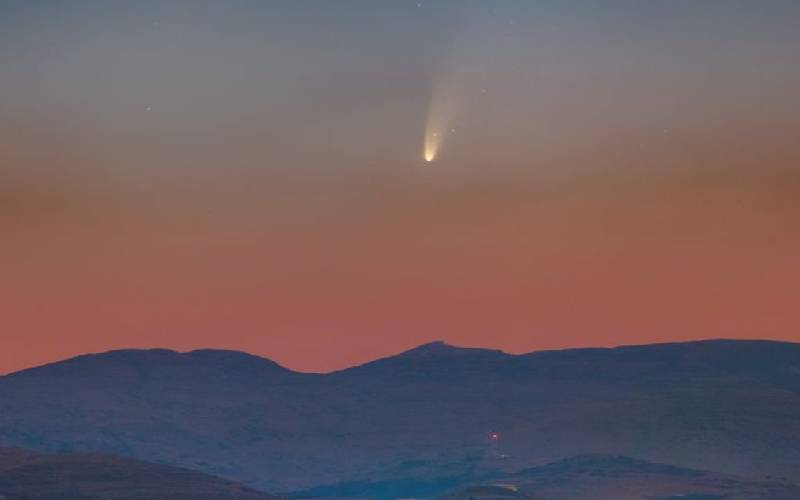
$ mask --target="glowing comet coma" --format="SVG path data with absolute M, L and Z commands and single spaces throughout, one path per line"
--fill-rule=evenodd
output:
M 452 77 L 443 79 L 434 86 L 426 119 L 423 152 L 423 157 L 426 162 L 432 162 L 438 157 L 443 146 L 447 131 L 454 131 L 451 125 L 456 107 L 456 96 L 460 94 Z
M 432 162 L 436 157 L 438 151 L 439 145 L 439 137 L 438 133 L 426 133 L 425 139 L 424 150 L 423 156 L 426 162 Z

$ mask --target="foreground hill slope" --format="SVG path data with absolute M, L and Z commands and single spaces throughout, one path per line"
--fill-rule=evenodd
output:
M 779 500 L 791 500 L 800 498 L 800 487 L 786 482 L 771 480 L 755 481 L 733 476 L 636 460 L 626 457 L 603 455 L 589 455 L 569 458 L 558 462 L 501 477 L 491 484 L 479 486 L 472 486 L 440 496 L 438 500 L 451 500 L 517 498 L 549 500 L 590 500 L 603 499 L 626 500 L 678 499 Z
M 188 470 L 95 454 L 44 454 L 14 449 L 0 449 L 0 498 L 11 500 L 144 500 L 160 499 L 181 500 L 267 500 L 276 498 L 244 487 L 236 483 Z
M 800 344 L 758 341 L 708 341 L 599 349 L 582 349 L 511 355 L 499 351 L 460 348 L 437 342 L 354 368 L 325 375 L 296 373 L 264 359 L 233 351 L 118 351 L 81 357 L 0 377 L 0 444 L 54 451 L 94 451 L 177 465 L 243 481 L 266 491 L 295 491 L 344 482 L 407 481 L 416 479 L 478 477 L 495 470 L 514 471 L 584 454 L 610 454 L 752 477 L 783 476 L 800 481 Z M 498 432 L 498 439 L 486 439 L 489 432 Z

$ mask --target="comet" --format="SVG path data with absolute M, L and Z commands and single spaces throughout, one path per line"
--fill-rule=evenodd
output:
M 460 99 L 461 91 L 455 83 L 452 78 L 442 78 L 437 83 L 432 91 L 426 119 L 422 155 L 426 163 L 431 163 L 438 158 L 444 145 L 447 133 L 455 130 L 451 125 L 455 116 L 456 104 Z
M 453 124 L 463 119 L 463 110 L 468 107 L 470 94 L 469 89 L 475 81 L 470 62 L 473 58 L 462 52 L 463 43 L 448 43 L 445 51 L 439 55 L 443 58 L 435 68 L 430 83 L 427 109 L 425 117 L 421 156 L 427 165 L 437 161 L 442 157 L 443 151 L 447 144 L 454 136 L 457 129 Z M 468 30 L 468 26 L 461 26 L 463 22 L 457 22 L 453 29 Z
M 433 116 L 429 116 L 426 125 L 423 150 L 423 156 L 426 162 L 430 163 L 434 161 L 438 155 L 441 146 L 443 141 L 443 135 L 440 131 L 442 127 L 440 120 Z
M 438 133 L 430 132 L 426 134 L 424 148 L 424 152 L 423 154 L 425 161 L 429 163 L 434 161 L 437 155 L 439 146 L 439 138 Z

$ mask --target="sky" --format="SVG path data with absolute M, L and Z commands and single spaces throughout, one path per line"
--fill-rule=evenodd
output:
M 370 360 L 434 340 L 511 352 L 715 338 L 763 338 L 800 341 L 800 63 L 800 4 L 793 1 L 573 1 L 177 0 L 0 0 L 0 374 L 84 353 L 122 348 L 241 349 L 303 371 L 330 371 Z

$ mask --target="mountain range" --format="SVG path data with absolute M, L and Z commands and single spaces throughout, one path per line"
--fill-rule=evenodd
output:
M 56 453 L 102 453 L 195 470 L 239 481 L 262 491 L 339 496 L 351 485 L 392 484 L 391 496 L 432 496 L 581 456 L 617 456 L 756 481 L 800 482 L 800 343 L 718 340 L 595 349 L 575 349 L 514 355 L 495 350 L 460 348 L 437 341 L 394 356 L 328 374 L 296 373 L 266 359 L 235 351 L 203 350 L 182 353 L 166 350 L 124 350 L 86 355 L 0 377 L 0 444 Z

